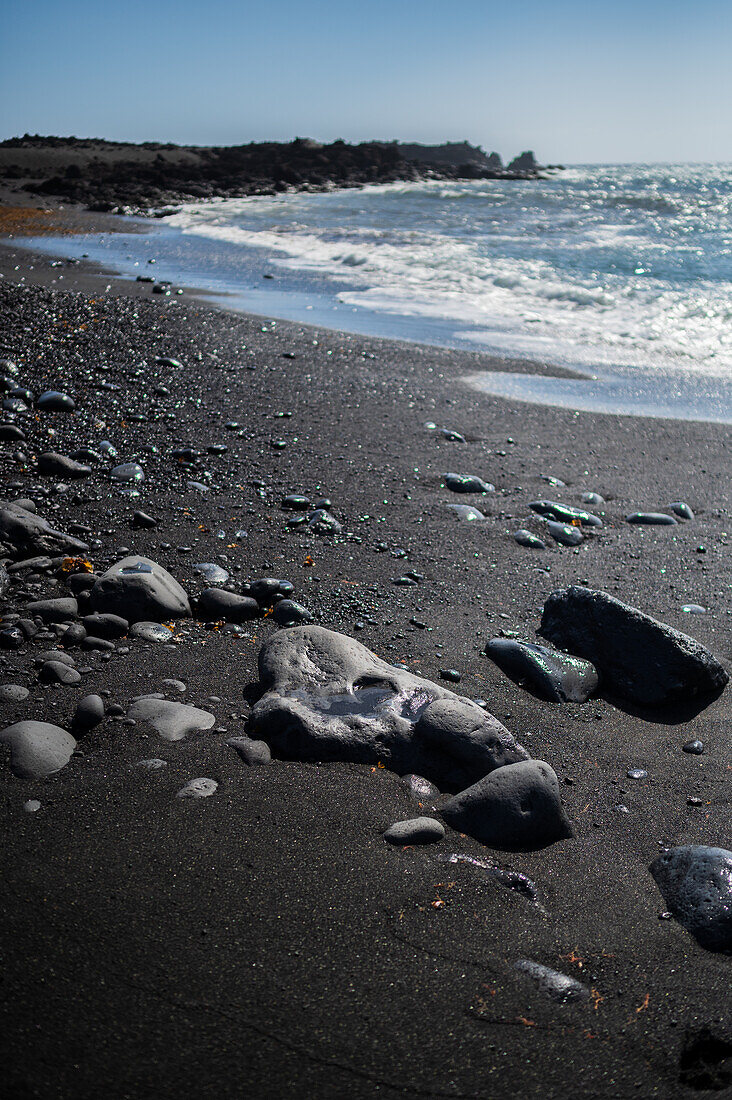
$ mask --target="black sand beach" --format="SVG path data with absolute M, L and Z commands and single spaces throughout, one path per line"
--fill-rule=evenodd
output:
M 366 764 L 283 761 L 248 768 L 226 741 L 245 732 L 260 645 L 278 629 L 270 614 L 233 633 L 195 618 L 177 621 L 170 645 L 123 637 L 107 649 L 70 649 L 82 680 L 63 686 L 40 683 L 34 657 L 57 644 L 54 637 L 2 651 L 2 682 L 28 687 L 28 698 L 3 704 L 8 724 L 27 718 L 67 726 L 81 697 L 105 691 L 106 718 L 83 738 L 67 766 L 41 781 L 0 770 L 4 822 L 2 1034 L 4 1087 L 12 1097 L 180 1096 L 667 1097 L 728 1094 L 732 1085 L 731 957 L 705 949 L 673 918 L 648 868 L 663 847 L 693 844 L 732 848 L 730 688 L 705 704 L 652 712 L 601 696 L 584 703 L 547 703 L 507 678 L 483 652 L 501 631 L 534 641 L 549 593 L 575 584 L 604 591 L 696 638 L 730 669 L 731 645 L 730 429 L 725 425 L 593 415 L 491 398 L 465 386 L 463 375 L 507 366 L 486 356 L 344 334 L 218 311 L 191 297 L 169 298 L 75 265 L 57 267 L 11 243 L 0 252 L 0 356 L 17 363 L 17 386 L 71 394 L 76 411 L 17 415 L 26 441 L 0 441 L 2 501 L 31 497 L 53 527 L 85 539 L 96 574 L 130 553 L 146 555 L 169 570 L 193 597 L 204 587 L 194 563 L 224 564 L 235 583 L 285 577 L 318 624 L 356 638 L 378 655 L 486 705 L 531 755 L 555 769 L 574 836 L 533 852 L 500 852 L 449 829 L 440 844 L 394 847 L 381 836 L 390 823 L 426 812 L 390 769 Z M 516 528 L 544 529 L 528 503 L 544 497 L 579 507 L 584 490 L 602 494 L 602 524 L 579 545 L 528 549 L 511 538 Z M 133 697 L 157 691 L 215 714 L 215 727 L 171 744 L 124 718 Z M 70 452 L 111 440 L 119 463 L 139 462 L 146 475 L 133 498 L 109 481 L 107 458 L 79 481 L 38 475 L 34 460 L 43 451 Z M 333 538 L 290 527 L 280 502 L 290 492 L 329 498 L 342 531 Z M 69 594 L 56 568 L 13 574 L 2 620 L 34 600 Z M 559 1004 L 515 966 L 520 959 L 537 962 L 584 983 L 588 999 Z M 538 905 L 470 862 L 445 862 L 452 852 L 528 875 L 538 889 Z M 674 501 L 687 501 L 696 518 L 670 526 L 631 526 L 625 516 L 638 510 L 665 512 Z M 444 487 L 444 473 L 478 474 L 497 488 L 484 496 L 455 496 Z M 211 798 L 178 800 L 175 792 L 196 776 L 219 783 Z M 460 522 L 446 504 L 472 504 L 487 513 L 483 522 Z M 153 529 L 132 528 L 137 508 L 159 521 Z M 460 432 L 466 442 L 452 442 L 424 423 Z M 422 578 L 414 587 L 392 583 L 410 570 Z M 137 766 L 150 757 L 166 760 L 158 772 Z M 705 745 L 701 756 L 681 751 L 694 738 Z M 462 675 L 458 685 L 439 679 L 450 668 Z

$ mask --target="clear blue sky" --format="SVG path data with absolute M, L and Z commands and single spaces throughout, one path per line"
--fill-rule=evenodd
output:
M 10 0 L 4 6 L 0 60 L 0 138 L 25 132 L 200 144 L 224 144 L 299 136 L 356 141 L 377 137 L 428 142 L 466 139 L 507 156 L 531 147 L 542 161 L 732 161 L 732 0 L 475 0 L 241 0 L 151 0 L 114 3 L 109 0 Z

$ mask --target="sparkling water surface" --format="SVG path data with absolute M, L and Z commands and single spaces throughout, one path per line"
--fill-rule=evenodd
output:
M 151 227 L 151 235 L 119 234 L 62 244 L 64 254 L 84 252 L 129 275 L 143 274 L 203 288 L 223 298 L 227 307 L 362 333 L 417 340 L 573 368 L 577 379 L 494 371 L 469 378 L 472 385 L 503 396 L 582 409 L 732 422 L 732 165 L 627 165 L 574 167 L 538 181 L 437 181 L 386 185 L 322 194 L 294 194 L 189 204 Z

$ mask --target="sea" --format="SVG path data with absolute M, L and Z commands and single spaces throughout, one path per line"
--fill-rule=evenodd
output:
M 400 183 L 321 193 L 294 193 L 189 203 L 162 219 L 145 222 L 147 233 L 119 233 L 62 241 L 64 254 L 85 254 L 130 278 L 150 274 L 174 284 L 201 287 L 227 308 L 359 333 L 487 352 L 511 361 L 511 369 L 470 374 L 465 382 L 496 395 L 584 410 L 732 423 L 732 164 L 579 165 L 547 172 L 547 179 Z M 549 370 L 538 374 L 519 369 L 524 360 L 546 364 Z M 51 250 L 54 242 L 40 239 L 31 244 Z M 556 377 L 558 366 L 573 377 Z

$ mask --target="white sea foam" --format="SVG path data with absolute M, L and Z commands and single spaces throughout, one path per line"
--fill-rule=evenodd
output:
M 732 375 L 732 169 L 724 166 L 623 166 L 614 168 L 570 169 L 551 180 L 522 182 L 466 181 L 389 184 L 330 194 L 292 194 L 191 204 L 166 221 L 184 233 L 235 248 L 254 249 L 287 272 L 320 279 L 343 305 L 374 312 L 440 321 L 454 325 L 460 338 L 507 353 L 537 355 L 555 362 L 620 364 L 698 372 L 722 378 Z

